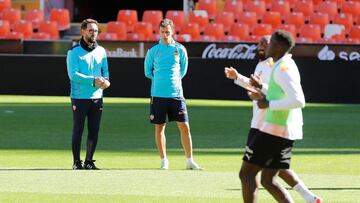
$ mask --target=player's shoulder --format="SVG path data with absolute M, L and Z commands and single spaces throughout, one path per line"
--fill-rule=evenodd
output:
M 78 43 L 74 45 L 68 50 L 71 51 L 75 50 L 79 48 L 80 48 L 80 44 Z
M 150 45 L 148 49 L 150 51 L 157 49 L 159 47 L 160 43 L 155 43 L 151 45 Z
M 182 44 L 176 41 L 174 43 L 175 46 L 181 49 L 186 50 L 185 46 Z

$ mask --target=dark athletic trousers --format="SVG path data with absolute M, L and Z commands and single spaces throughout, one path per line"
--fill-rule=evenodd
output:
M 102 112 L 103 100 L 101 99 L 71 99 L 72 104 L 73 118 L 72 144 L 72 149 L 74 162 L 75 161 L 80 159 L 81 141 L 84 128 L 85 120 L 87 118 L 88 135 L 87 139 L 87 143 L 86 160 L 93 160 L 93 156 L 96 148 Z

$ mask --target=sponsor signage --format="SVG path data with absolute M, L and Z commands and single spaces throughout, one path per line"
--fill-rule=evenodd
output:
M 333 47 L 329 47 L 328 45 L 324 45 L 322 49 L 319 51 L 317 56 L 319 60 L 326 61 L 332 61 L 336 59 L 336 58 L 347 61 L 360 61 L 360 46 L 357 46 L 357 49 L 346 49 L 346 47 L 336 49 Z

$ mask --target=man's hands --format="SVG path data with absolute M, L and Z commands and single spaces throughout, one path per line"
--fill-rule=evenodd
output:
M 224 74 L 225 72 L 225 77 L 229 78 L 227 79 L 231 79 L 233 80 L 237 79 L 238 75 L 238 74 L 237 70 L 232 67 L 225 67 Z
M 95 77 L 94 80 L 95 87 L 96 86 L 102 89 L 103 90 L 109 87 L 110 85 L 110 84 L 109 80 L 106 79 L 102 77 Z
M 261 75 L 255 74 L 251 74 L 250 79 L 250 85 L 257 88 L 262 89 L 262 85 L 263 87 L 262 82 L 260 76 Z
M 263 94 L 259 88 L 247 88 L 248 92 L 247 92 L 250 99 L 255 100 L 257 100 L 257 104 L 260 109 L 264 109 L 269 107 L 269 102 L 270 101 L 266 100 L 266 96 Z

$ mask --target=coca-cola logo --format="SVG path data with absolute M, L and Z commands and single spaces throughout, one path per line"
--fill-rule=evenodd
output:
M 257 46 L 256 45 L 238 44 L 235 46 L 231 48 L 217 48 L 215 43 L 208 45 L 205 49 L 202 54 L 202 58 L 207 59 L 211 58 L 220 59 L 239 59 L 250 60 L 255 59 Z

